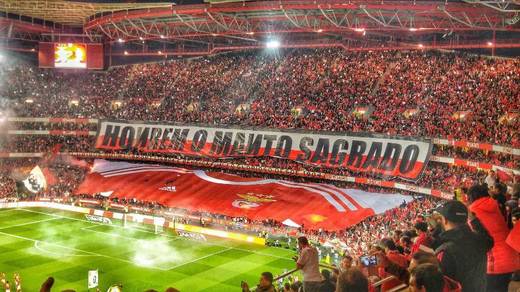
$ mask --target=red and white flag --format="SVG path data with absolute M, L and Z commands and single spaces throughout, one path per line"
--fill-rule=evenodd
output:
M 289 220 L 305 228 L 335 230 L 342 229 L 358 223 L 368 217 L 399 206 L 404 202 L 412 201 L 412 197 L 398 194 L 390 194 L 372 193 L 354 189 L 343 189 L 330 184 L 302 183 L 272 179 L 250 178 L 215 172 L 210 172 L 158 165 L 136 164 L 124 162 L 112 162 L 104 160 L 96 160 L 90 173 L 76 191 L 77 194 L 85 194 L 110 193 L 110 197 L 133 198 L 144 201 L 157 202 L 167 206 L 197 211 L 203 211 L 237 217 L 247 217 L 254 220 L 274 219 L 280 222 Z

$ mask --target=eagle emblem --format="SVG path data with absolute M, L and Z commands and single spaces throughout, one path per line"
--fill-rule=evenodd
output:
M 273 195 L 259 194 L 251 192 L 247 192 L 249 193 L 242 194 L 238 194 L 236 195 L 242 199 L 233 200 L 232 205 L 232 206 L 243 209 L 251 209 L 256 208 L 262 205 L 262 203 L 269 203 L 277 201 L 275 200 Z

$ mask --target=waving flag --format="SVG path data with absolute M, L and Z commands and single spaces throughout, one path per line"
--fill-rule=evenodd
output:
M 215 172 L 209 172 L 157 165 L 135 164 L 124 162 L 111 162 L 103 160 L 96 160 L 90 173 L 76 191 L 77 194 L 108 194 L 112 197 L 125 198 L 135 198 L 139 200 L 157 202 L 167 206 L 197 211 L 203 211 L 237 217 L 245 216 L 254 220 L 274 219 L 281 222 L 288 220 L 306 228 L 336 230 L 353 225 L 372 215 L 384 212 L 389 209 L 397 207 L 404 202 L 412 201 L 411 197 L 398 194 L 388 194 L 372 193 L 354 189 L 343 189 L 330 184 L 302 183 L 272 179 L 250 178 Z
M 26 179 L 22 181 L 25 188 L 29 191 L 33 193 L 37 193 L 42 191 L 46 189 L 47 187 L 47 182 L 45 177 L 44 174 L 39 166 L 35 166 L 31 171 L 29 175 Z

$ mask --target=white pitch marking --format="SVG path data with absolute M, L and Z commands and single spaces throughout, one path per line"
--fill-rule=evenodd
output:
M 228 247 L 228 248 L 203 256 L 186 262 L 170 267 L 168 270 L 172 270 L 185 265 L 197 262 L 198 261 L 211 257 L 225 252 L 233 249 L 232 247 Z
M 44 219 L 36 221 L 32 221 L 30 222 L 13 225 L 0 228 L 0 230 L 3 230 L 11 228 L 24 226 L 34 224 L 50 221 L 56 220 L 60 218 L 47 218 L 49 219 Z
M 41 242 L 47 244 L 56 246 L 61 248 L 79 252 L 82 252 L 90 255 L 95 256 L 103 257 L 111 259 L 128 263 L 135 265 L 135 263 L 131 261 L 103 254 L 100 254 L 70 247 L 65 246 L 58 244 L 49 242 L 41 241 L 30 238 L 25 237 L 7 233 L 3 232 L 0 231 L 0 234 L 28 241 L 37 242 Z M 151 268 L 166 271 L 166 269 L 155 267 L 149 266 L 149 268 Z
M 40 241 L 38 240 L 37 239 L 34 243 L 34 247 L 40 251 L 44 253 L 50 254 L 62 257 L 83 257 L 96 256 L 94 255 L 80 255 L 66 254 L 55 252 L 50 251 L 43 248 L 39 246 Z

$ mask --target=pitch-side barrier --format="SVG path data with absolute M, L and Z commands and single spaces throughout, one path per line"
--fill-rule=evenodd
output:
M 53 202 L 39 201 L 29 201 L 25 202 L 0 202 L 0 209 L 11 208 L 25 208 L 38 207 L 61 210 L 84 214 L 97 216 L 110 219 L 117 219 L 140 224 L 160 226 L 166 228 L 217 237 L 221 238 L 230 239 L 261 245 L 265 245 L 266 242 L 264 238 L 240 233 L 219 230 L 175 222 L 173 218 L 167 218 L 159 216 L 154 216 L 135 213 L 122 213 L 82 207 L 76 206 Z

